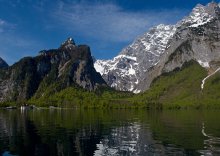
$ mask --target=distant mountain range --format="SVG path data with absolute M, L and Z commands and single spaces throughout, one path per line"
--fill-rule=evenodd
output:
M 133 43 L 122 50 L 116 57 L 111 60 L 97 60 L 94 65 L 96 69 L 102 76 L 109 86 L 116 88 L 118 90 L 127 91 L 131 91 L 135 93 L 144 92 L 142 91 L 148 90 L 153 80 L 157 77 L 166 72 L 172 71 L 178 67 L 182 68 L 183 63 L 193 60 L 197 61 L 200 65 L 208 70 L 210 75 L 211 74 L 216 71 L 220 65 L 220 13 L 220 9 L 218 3 L 212 2 L 205 6 L 198 4 L 192 11 L 189 16 L 184 18 L 175 25 L 158 25 L 136 39 Z
M 190 106 L 200 107 L 211 103 L 214 107 L 219 105 L 220 101 L 219 91 L 220 87 L 220 10 L 218 3 L 212 2 L 205 6 L 198 4 L 192 11 L 189 16 L 184 18 L 175 25 L 158 25 L 136 39 L 133 43 L 122 50 L 119 54 L 111 60 L 95 60 L 91 55 L 90 48 L 85 45 L 76 45 L 72 38 L 68 38 L 58 49 L 44 50 L 40 51 L 37 57 L 26 57 L 9 67 L 6 62 L 0 58 L 0 103 L 4 103 L 11 102 L 23 104 L 28 101 L 29 103 L 49 106 L 54 105 L 70 106 L 75 107 L 82 106 L 86 108 L 90 107 L 119 108 L 137 107 L 147 108 L 152 107 L 161 108 L 163 106 L 179 108 L 179 107 Z M 128 92 L 119 92 L 121 91 L 130 91 Z M 141 93 L 136 95 L 132 93 Z

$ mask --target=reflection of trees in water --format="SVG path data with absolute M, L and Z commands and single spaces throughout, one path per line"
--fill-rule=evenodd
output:
M 45 124 L 47 119 L 43 119 L 43 126 L 36 123 L 29 118 L 27 112 L 23 112 L 21 113 L 14 110 L 10 112 L 0 113 L 0 156 L 6 151 L 10 151 L 11 154 L 13 154 L 25 156 L 25 155 L 29 156 L 33 155 L 38 156 L 51 155 L 55 156 L 57 155 L 61 156 L 65 155 L 93 155 L 93 151 L 95 150 L 97 144 L 100 140 L 100 129 L 96 127 L 90 128 L 74 129 L 74 133 L 70 133 L 66 128 L 62 127 L 57 127 L 51 128 L 50 125 Z
M 205 144 L 207 150 L 199 151 L 202 154 L 209 152 L 214 155 L 218 155 L 218 150 L 220 139 L 205 132 L 205 126 L 203 126 L 203 132 L 205 139 L 204 143 L 202 134 L 197 132 L 201 130 L 200 114 L 189 113 L 185 114 L 168 112 L 160 114 L 156 111 L 156 115 L 145 112 L 139 114 L 128 111 L 123 112 L 122 110 L 115 111 L 87 111 L 59 110 L 53 109 L 51 110 L 32 110 L 26 111 L 12 110 L 4 111 L 0 110 L 0 155 L 5 151 L 9 151 L 13 154 L 22 155 L 60 155 L 93 155 L 94 153 L 98 155 L 197 155 L 197 149 L 203 149 L 203 145 Z M 212 121 L 219 114 L 215 113 L 210 119 L 209 117 L 207 121 Z M 214 126 L 215 129 L 220 127 L 212 122 L 209 126 Z M 206 115 L 210 117 L 210 114 Z
M 210 134 L 207 134 L 205 131 L 205 124 L 203 121 L 202 127 L 202 131 L 201 131 L 203 136 L 205 137 L 204 142 L 204 150 L 201 150 L 198 152 L 204 155 L 211 155 L 209 156 L 216 155 L 220 155 L 220 139 L 219 137 L 215 137 Z
M 20 114 L 19 112 L 12 110 L 11 110 L 4 113 L 0 113 L 0 118 L 2 122 L 0 122 L 0 129 L 2 133 L 1 132 L 0 138 L 1 138 L 5 139 L 4 140 L 3 144 L 1 141 L 0 146 L 0 150 L 2 154 L 5 150 L 9 150 L 11 154 L 26 155 L 33 155 L 33 153 L 39 153 L 40 151 L 41 137 L 36 133 L 37 131 L 35 126 L 33 122 L 29 120 L 28 119 L 25 112 Z M 46 150 L 43 150 L 44 153 L 47 154 Z
M 109 114 L 104 113 L 98 117 L 97 112 L 75 112 L 69 111 L 53 110 L 54 109 L 47 111 L 39 110 L 27 111 L 14 111 L 3 113 L 0 112 L 0 120 L 5 122 L 0 122 L 0 128 L 7 133 L 0 133 L 0 139 L 6 137 L 4 146 L 0 141 L 0 151 L 3 152 L 6 150 L 12 152 L 12 154 L 25 155 L 57 155 L 61 156 L 66 155 L 93 155 L 95 150 L 96 155 L 147 155 L 171 155 L 183 155 L 185 151 L 171 144 L 165 144 L 161 141 L 154 140 L 152 132 L 148 125 L 143 127 L 143 122 L 127 121 L 127 117 L 133 118 L 131 114 L 125 113 L 124 117 L 120 110 L 120 113 L 115 115 L 111 113 Z

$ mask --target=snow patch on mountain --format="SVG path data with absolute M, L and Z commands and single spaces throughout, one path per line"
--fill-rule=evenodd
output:
M 192 11 L 188 17 L 186 17 L 175 25 L 165 25 L 161 24 L 155 27 L 154 27 L 144 34 L 136 38 L 133 43 L 129 45 L 120 52 L 119 55 L 110 60 L 97 60 L 94 65 L 97 71 L 101 73 L 102 76 L 109 85 L 119 90 L 126 91 L 131 91 L 137 94 L 147 88 L 141 87 L 149 78 L 154 76 L 148 74 L 153 67 L 163 65 L 164 58 L 168 56 L 178 48 L 182 44 L 189 38 L 194 36 L 204 44 L 197 44 L 197 40 L 196 42 L 193 37 L 190 42 L 192 51 L 200 51 L 200 53 L 197 53 L 191 58 L 191 55 L 185 55 L 189 58 L 182 58 L 182 61 L 189 59 L 194 59 L 204 68 L 210 68 L 210 63 L 215 55 L 215 48 L 209 48 L 209 45 L 206 40 L 209 39 L 210 32 L 217 31 L 218 25 L 210 26 L 210 28 L 205 31 L 201 28 L 208 26 L 212 22 L 219 19 L 220 15 L 220 8 L 217 3 L 212 2 L 205 6 L 198 4 Z M 214 33 L 211 38 L 215 38 Z M 213 47 L 217 47 L 219 45 L 213 45 Z M 209 38 L 204 39 L 205 36 Z
M 104 74 L 105 66 L 107 62 L 108 61 L 100 60 L 96 60 L 96 63 L 95 61 L 94 66 L 97 72 L 99 72 L 102 76 Z
M 197 27 L 201 25 L 203 25 L 209 22 L 213 19 L 213 16 L 208 13 L 206 9 L 206 6 L 204 6 L 200 4 L 198 4 L 193 10 L 191 14 L 189 15 L 191 16 L 189 16 L 183 20 L 182 19 L 182 24 L 185 23 L 191 24 L 190 25 L 189 27 Z
M 216 14 L 219 14 L 220 12 L 220 10 L 218 4 L 214 2 L 212 2 L 207 5 L 207 6 L 200 5 L 202 4 L 197 4 L 195 8 L 194 8 L 189 16 L 185 18 L 180 22 L 176 25 L 187 25 L 189 27 L 198 27 L 206 24 L 210 22 L 215 18 Z
M 210 66 L 209 67 L 209 62 L 204 62 L 200 60 L 196 61 L 203 67 L 205 68 L 209 68 Z
M 161 24 L 151 29 L 143 35 L 138 37 L 133 43 L 122 50 L 119 55 L 115 57 L 111 60 L 98 60 L 93 64 L 96 69 L 103 77 L 110 86 L 115 88 L 119 90 L 127 91 L 131 91 L 136 93 L 140 93 L 138 92 L 142 91 L 136 88 L 137 84 L 145 78 L 144 70 L 145 72 L 151 67 L 156 65 L 159 61 L 161 56 L 164 52 L 167 47 L 167 44 L 169 40 L 175 32 L 176 29 L 175 26 L 169 25 L 165 25 Z M 122 81 L 124 82 L 122 87 L 121 85 Z

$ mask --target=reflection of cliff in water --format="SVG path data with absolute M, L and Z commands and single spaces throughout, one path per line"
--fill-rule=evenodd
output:
M 215 137 L 210 134 L 207 134 L 205 131 L 205 123 L 203 123 L 202 126 L 202 131 L 201 131 L 204 137 L 205 137 L 204 142 L 204 150 L 199 150 L 199 154 L 200 153 L 204 155 L 211 155 L 209 156 L 216 155 L 220 155 L 220 139 L 219 137 Z
M 219 151 L 220 143 L 220 130 L 219 121 L 215 119 L 219 116 L 219 111 L 214 112 L 190 111 L 156 111 L 156 112 L 124 110 L 63 110 L 59 109 L 35 110 L 0 110 L 0 156 L 4 153 L 16 155 L 33 155 L 37 156 L 50 155 L 56 156 L 69 155 L 132 155 L 179 155 L 220 155 Z M 203 121 L 206 123 L 203 127 L 201 134 L 201 124 Z
M 37 130 L 33 122 L 29 120 L 28 119 L 25 112 L 20 114 L 20 113 L 13 110 L 8 111 L 0 113 L 0 152 L 1 154 L 5 152 L 6 151 L 10 151 L 11 154 L 20 155 L 34 155 L 34 154 L 38 155 L 42 153 L 47 154 L 48 154 L 48 146 L 42 146 L 42 138 L 37 134 Z
M 18 150 L 23 147 L 25 147 L 26 136 L 27 132 L 27 126 L 26 126 L 28 122 L 24 116 L 22 115 L 24 114 L 18 115 L 14 110 L 10 110 L 8 111 L 4 111 L 0 113 L 0 153 L 3 153 L 6 149 L 16 154 L 17 150 Z M 28 126 L 28 132 L 30 132 L 30 134 L 33 130 L 33 126 Z M 24 150 L 28 150 L 29 148 L 28 149 L 24 149 Z
M 100 141 L 99 128 L 95 127 L 90 129 L 86 128 L 72 130 L 75 132 L 69 132 L 66 128 L 62 127 L 54 127 L 54 129 L 51 129 L 50 125 L 45 124 L 47 119 L 41 120 L 41 126 L 37 124 L 30 120 L 26 111 L 21 113 L 15 110 L 8 112 L 0 113 L 0 156 L 4 153 L 8 153 L 10 150 L 10 154 L 26 156 L 34 155 L 38 156 L 51 155 L 55 156 L 58 155 L 62 156 L 67 155 L 93 155 L 93 151 L 94 151 L 96 147 L 95 145 Z

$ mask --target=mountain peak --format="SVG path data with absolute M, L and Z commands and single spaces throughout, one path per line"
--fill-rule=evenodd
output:
M 201 10 L 202 8 L 202 11 L 205 7 L 205 6 L 199 3 L 200 4 L 198 4 L 193 8 L 192 12 L 196 12 Z
M 178 25 L 184 25 L 190 27 L 197 27 L 205 24 L 210 22 L 211 21 L 215 18 L 217 18 L 220 14 L 220 8 L 218 4 L 216 2 L 212 1 L 205 6 L 200 4 L 197 4 L 188 17 L 184 18 Z
M 160 25 L 154 27 L 144 34 L 136 38 L 133 43 L 124 48 L 119 54 L 119 55 L 115 57 L 111 60 L 97 60 L 94 65 L 97 71 L 101 74 L 108 84 L 110 86 L 115 88 L 119 90 L 127 91 L 131 91 L 137 93 L 142 91 L 136 88 L 139 82 L 141 82 L 145 77 L 145 72 L 157 64 L 160 58 L 163 54 L 167 46 L 168 41 L 172 37 L 176 30 L 175 26 L 169 25 L 160 24 Z
M 8 65 L 0 56 L 0 68 L 4 68 L 9 66 Z
M 135 39 L 133 43 L 122 49 L 118 56 L 115 57 L 111 60 L 97 60 L 94 65 L 97 71 L 101 73 L 102 77 L 105 79 L 109 86 L 113 87 L 119 90 L 130 91 L 137 93 L 146 89 L 150 86 L 152 80 L 163 72 L 166 71 L 171 71 L 174 69 L 172 63 L 174 63 L 176 58 L 179 62 L 174 65 L 175 68 L 178 64 L 182 65 L 181 60 L 194 59 L 203 67 L 207 68 L 215 66 L 209 63 L 214 60 L 220 62 L 218 46 L 212 47 L 210 48 L 208 41 L 214 41 L 215 45 L 219 45 L 219 36 L 220 6 L 215 2 L 213 1 L 206 5 L 197 4 L 190 14 L 175 25 L 167 25 L 161 24 L 150 29 L 149 31 Z M 169 65 L 165 63 L 174 57 L 173 53 L 178 56 L 171 61 Z M 182 55 L 183 50 L 186 54 Z M 181 52 L 177 50 L 181 48 Z M 186 52 L 192 52 L 189 54 Z
M 208 13 L 213 15 L 217 15 L 216 14 L 218 15 L 220 12 L 220 8 L 218 4 L 219 3 L 217 3 L 213 1 L 209 3 L 208 4 L 206 7 L 207 14 Z
M 75 46 L 76 45 L 73 39 L 73 38 L 70 37 L 68 38 L 61 44 L 61 48 L 66 47 Z
M 195 14 L 195 13 L 199 14 L 200 12 L 200 14 L 205 12 L 206 13 L 210 15 L 216 15 L 214 14 L 219 13 L 219 8 L 220 10 L 218 3 L 217 3 L 214 1 L 213 1 L 209 3 L 205 6 L 201 4 L 197 4 L 193 9 L 191 14 Z
M 213 0 L 211 1 L 213 2 L 208 3 L 208 6 L 218 6 L 218 3 Z

